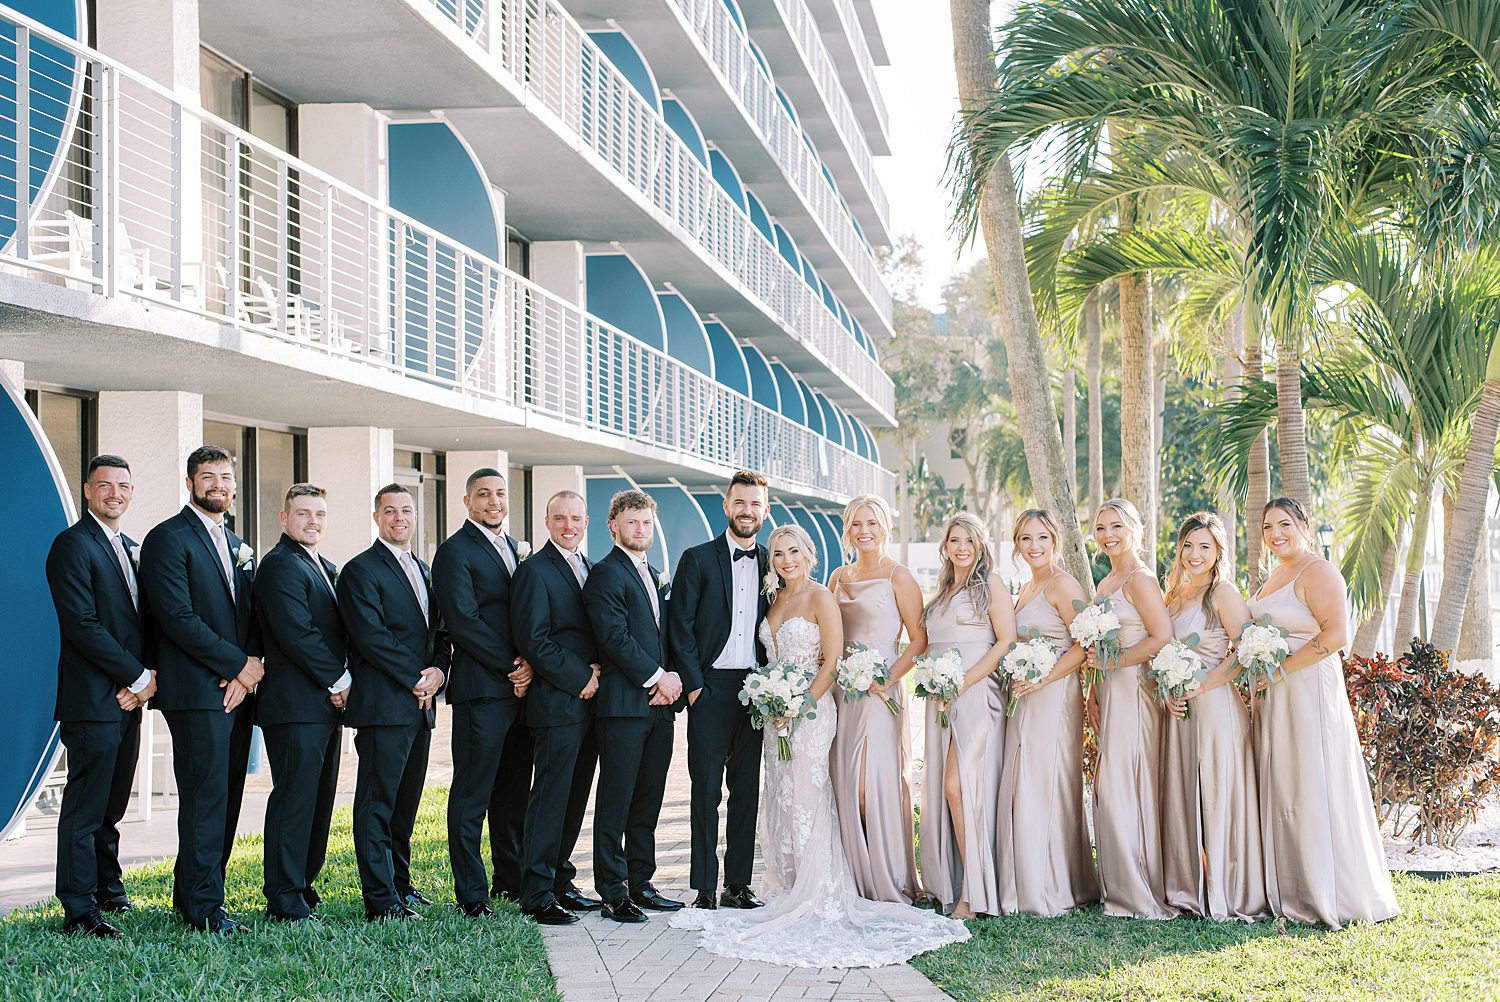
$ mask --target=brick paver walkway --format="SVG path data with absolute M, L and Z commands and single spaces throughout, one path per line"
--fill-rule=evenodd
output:
M 559 991 L 567 1002 L 674 1000 L 681 1002 L 767 1002 L 771 1000 L 944 1000 L 948 997 L 909 965 L 870 969 L 818 969 L 785 967 L 719 957 L 696 947 L 697 932 L 669 928 L 667 916 L 653 913 L 649 923 L 628 925 L 605 920 L 596 913 L 569 927 L 543 927 L 544 938 Z M 689 783 L 686 764 L 686 720 L 679 717 L 674 757 L 658 831 L 656 887 L 668 897 L 690 902 L 694 894 L 689 887 Z M 591 817 L 574 860 L 579 867 L 579 887 L 592 894 Z

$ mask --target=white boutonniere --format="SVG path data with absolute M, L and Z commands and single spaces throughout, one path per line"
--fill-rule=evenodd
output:
M 657 586 L 659 590 L 664 590 L 669 588 L 671 580 L 669 574 L 664 570 L 658 573 L 656 580 Z
M 254 550 L 247 543 L 241 543 L 237 550 L 235 555 L 236 567 L 242 569 L 248 569 L 254 558 Z
M 516 556 L 519 561 L 524 561 L 532 554 L 532 547 L 530 543 L 524 540 L 520 540 L 516 542 Z
M 138 545 L 132 545 L 128 547 L 128 553 L 133 566 L 138 570 L 140 563 L 140 559 L 141 547 Z

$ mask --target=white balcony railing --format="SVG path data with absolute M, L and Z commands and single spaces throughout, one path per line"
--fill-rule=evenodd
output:
M 488 14 L 475 22 L 505 70 L 570 132 L 741 283 L 774 322 L 822 360 L 824 365 L 886 415 L 894 414 L 894 389 L 889 377 L 859 343 L 824 300 L 751 221 L 748 213 L 717 186 L 708 170 L 555 0 L 475 0 L 489 5 Z M 890 321 L 890 293 L 879 283 L 882 294 L 873 301 L 884 320 Z M 448 3 L 437 6 L 445 15 L 457 8 Z
M 0 151 L 9 128 L 16 157 L 0 156 L 0 269 L 51 283 L 187 312 L 475 398 L 508 404 L 580 428 L 622 437 L 622 451 L 639 442 L 678 454 L 686 465 L 762 468 L 782 489 L 833 497 L 868 491 L 890 495 L 893 478 L 882 468 L 559 299 L 470 248 L 465 247 L 173 96 L 155 84 L 30 20 L 0 8 L 0 97 L 14 95 L 14 119 L 0 120 Z
M 783 172 L 813 210 L 830 242 L 838 249 L 869 297 L 884 311 L 891 295 L 881 279 L 871 246 L 856 229 L 849 211 L 821 168 L 819 160 L 803 141 L 801 130 L 777 97 L 773 81 L 752 53 L 747 37 L 722 0 L 674 0 L 699 42 L 719 70 L 764 140 Z M 889 219 L 889 208 L 866 144 L 863 159 L 855 158 L 864 186 L 882 219 Z
M 876 117 L 883 132 L 889 133 L 888 112 L 876 80 L 874 62 L 859 16 L 850 0 L 834 0 L 843 33 L 849 40 L 859 74 L 871 99 Z

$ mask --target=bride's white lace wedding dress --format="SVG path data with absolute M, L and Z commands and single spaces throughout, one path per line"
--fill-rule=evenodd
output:
M 829 753 L 836 729 L 836 700 L 832 689 L 819 700 L 815 718 L 798 722 L 792 734 L 793 758 L 779 762 L 775 734 L 768 730 L 763 740 L 763 785 L 759 836 L 764 869 L 763 890 L 767 899 L 764 908 L 745 911 L 685 909 L 671 919 L 673 927 L 701 929 L 700 946 L 719 955 L 797 967 L 874 967 L 903 963 L 918 954 L 970 938 L 964 923 L 905 904 L 866 900 L 859 895 L 842 846 L 829 770 Z M 761 640 L 767 650 L 812 672 L 817 670 L 821 649 L 819 629 L 807 619 L 795 616 L 782 624 L 773 639 L 768 623 L 761 624 Z

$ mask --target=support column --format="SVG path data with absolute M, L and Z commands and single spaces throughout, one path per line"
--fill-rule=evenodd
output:
M 570 303 L 582 309 L 587 307 L 583 245 L 575 241 L 534 242 L 530 249 L 532 281 Z
M 532 488 L 531 505 L 533 525 L 531 539 L 537 547 L 549 538 L 545 522 L 545 509 L 548 499 L 554 494 L 563 490 L 571 490 L 587 498 L 582 466 L 539 466 L 532 467 Z
M 125 518 L 125 532 L 139 540 L 155 525 L 178 512 L 188 500 L 185 462 L 189 453 L 203 444 L 203 410 L 201 394 L 173 391 L 101 391 L 98 396 L 98 451 L 120 455 L 130 463 L 134 490 L 130 509 Z
M 23 395 L 24 391 L 25 371 L 24 363 L 20 361 L 7 359 L 0 359 L 0 377 L 4 378 L 18 397 Z
M 524 538 L 524 527 L 520 527 L 517 516 L 521 501 L 519 483 L 511 483 L 508 471 L 509 458 L 507 450 L 480 450 L 476 451 L 449 451 L 445 453 L 446 483 L 446 525 L 450 535 L 458 529 L 469 516 L 463 501 L 466 480 L 476 469 L 493 468 L 506 477 L 508 498 L 513 510 L 506 527 L 514 536 L 520 531 L 518 538 Z
M 302 104 L 297 107 L 299 157 L 384 204 L 387 200 L 387 172 L 386 117 L 368 105 L 357 103 Z
M 394 438 L 392 429 L 363 426 L 314 428 L 308 429 L 308 468 L 310 481 L 328 491 L 328 528 L 319 552 L 339 566 L 369 546 L 377 536 L 372 516 L 375 491 L 394 481 Z

